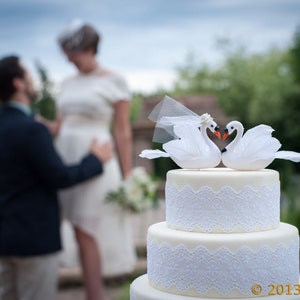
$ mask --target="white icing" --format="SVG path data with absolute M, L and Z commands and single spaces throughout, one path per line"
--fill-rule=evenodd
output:
M 258 171 L 241 171 L 225 168 L 211 168 L 213 169 L 194 170 L 180 169 L 172 170 L 167 173 L 167 184 L 171 185 L 175 184 L 179 190 L 180 189 L 187 185 L 191 186 L 195 191 L 199 190 L 203 186 L 208 186 L 215 191 L 219 191 L 225 186 L 229 186 L 238 191 L 242 189 L 246 186 L 250 186 L 254 189 L 258 189 L 262 184 L 272 187 L 274 186 L 274 183 L 279 183 L 279 173 L 276 171 L 270 169 L 266 169 Z
M 186 170 L 184 169 L 172 170 L 167 173 L 167 179 L 165 192 L 166 198 L 166 220 L 169 226 L 174 229 L 188 231 L 217 233 L 220 232 L 228 233 L 233 232 L 247 232 L 269 230 L 278 227 L 280 220 L 280 191 L 279 172 L 272 170 L 250 171 L 240 171 L 223 168 L 216 168 L 204 170 Z
M 216 297 L 226 298 L 249 297 L 253 296 L 251 290 L 252 284 L 259 283 L 266 292 L 269 284 L 293 284 L 297 282 L 299 277 L 298 232 L 297 228 L 289 224 L 281 223 L 278 229 L 263 232 L 238 234 L 210 234 L 178 231 L 167 228 L 165 221 L 153 225 L 149 228 L 147 246 L 148 275 L 152 286 L 158 289 L 175 294 L 200 297 Z
M 222 234 L 187 232 L 170 229 L 164 221 L 159 223 L 156 223 L 150 226 L 148 230 L 148 236 L 159 244 L 166 242 L 172 247 L 175 247 L 180 244 L 183 244 L 186 248 L 191 250 L 200 245 L 205 246 L 210 252 L 220 247 L 226 247 L 231 251 L 235 251 L 243 246 L 249 246 L 254 251 L 258 249 L 263 245 L 267 243 L 268 246 L 274 249 L 277 247 L 279 242 L 286 245 L 289 244 L 292 239 L 298 238 L 298 231 L 296 227 L 292 225 L 281 222 L 279 227 L 273 230 L 258 232 L 246 233 Z

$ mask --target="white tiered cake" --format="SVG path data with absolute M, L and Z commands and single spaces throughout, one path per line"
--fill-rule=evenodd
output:
M 166 222 L 153 224 L 148 230 L 147 247 L 147 274 L 138 278 L 131 284 L 130 300 L 174 300 L 213 299 L 242 299 L 269 296 L 263 299 L 300 299 L 299 270 L 299 245 L 297 228 L 289 224 L 280 223 L 280 185 L 278 171 L 265 169 L 258 171 L 240 171 L 224 168 L 215 168 L 203 170 L 190 170 L 184 169 L 172 170 L 167 173 L 166 192 Z

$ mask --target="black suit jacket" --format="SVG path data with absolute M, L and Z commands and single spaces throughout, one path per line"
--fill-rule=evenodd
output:
M 57 190 L 71 186 L 102 173 L 102 163 L 93 155 L 89 153 L 78 165 L 66 167 L 54 148 L 50 134 L 47 128 L 30 117 L 26 116 L 22 111 L 5 105 L 0 112 L 0 256 L 9 256 L 16 255 L 20 256 L 35 255 L 40 255 L 55 252 L 61 249 L 60 233 L 59 228 L 60 224 L 59 207 L 57 196 Z

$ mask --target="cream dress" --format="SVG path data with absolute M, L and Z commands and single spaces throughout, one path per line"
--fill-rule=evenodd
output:
M 116 205 L 105 203 L 105 196 L 108 191 L 118 188 L 122 180 L 119 164 L 116 156 L 106 164 L 102 175 L 69 189 L 64 190 L 59 193 L 63 219 L 67 220 L 96 239 L 102 260 L 102 275 L 107 276 L 119 275 L 132 271 L 136 260 L 129 216 Z M 87 153 L 93 137 L 100 143 L 112 140 L 110 128 L 113 115 L 113 104 L 120 100 L 126 100 L 130 99 L 129 91 L 123 78 L 116 74 L 111 74 L 104 76 L 100 76 L 100 69 L 92 73 L 81 75 L 65 80 L 62 85 L 60 94 L 57 99 L 57 109 L 62 115 L 62 125 L 56 141 L 57 150 L 67 164 L 78 163 Z M 72 231 L 62 231 L 63 243 L 66 249 L 62 256 L 68 261 L 74 256 L 74 247 L 77 247 L 71 237 Z M 67 225 L 65 220 L 63 228 Z

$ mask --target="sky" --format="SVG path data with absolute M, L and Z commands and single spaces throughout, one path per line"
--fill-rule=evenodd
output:
M 73 74 L 76 70 L 64 57 L 56 41 L 58 35 L 69 22 L 75 19 L 80 19 L 91 24 L 101 33 L 102 39 L 98 56 L 100 64 L 123 75 L 127 81 L 131 90 L 135 92 L 150 93 L 161 87 L 170 88 L 176 76 L 176 69 L 184 64 L 189 53 L 193 53 L 199 62 L 213 65 L 222 61 L 223 55 L 216 45 L 217 38 L 228 38 L 234 42 L 244 45 L 249 53 L 261 53 L 272 47 L 287 48 L 291 43 L 293 35 L 300 24 L 300 0 L 144 0 L 4 0 L 0 0 L 0 57 L 11 54 L 19 55 L 37 80 L 35 64 L 37 61 L 47 69 L 49 77 L 54 83 L 59 83 L 64 78 Z

